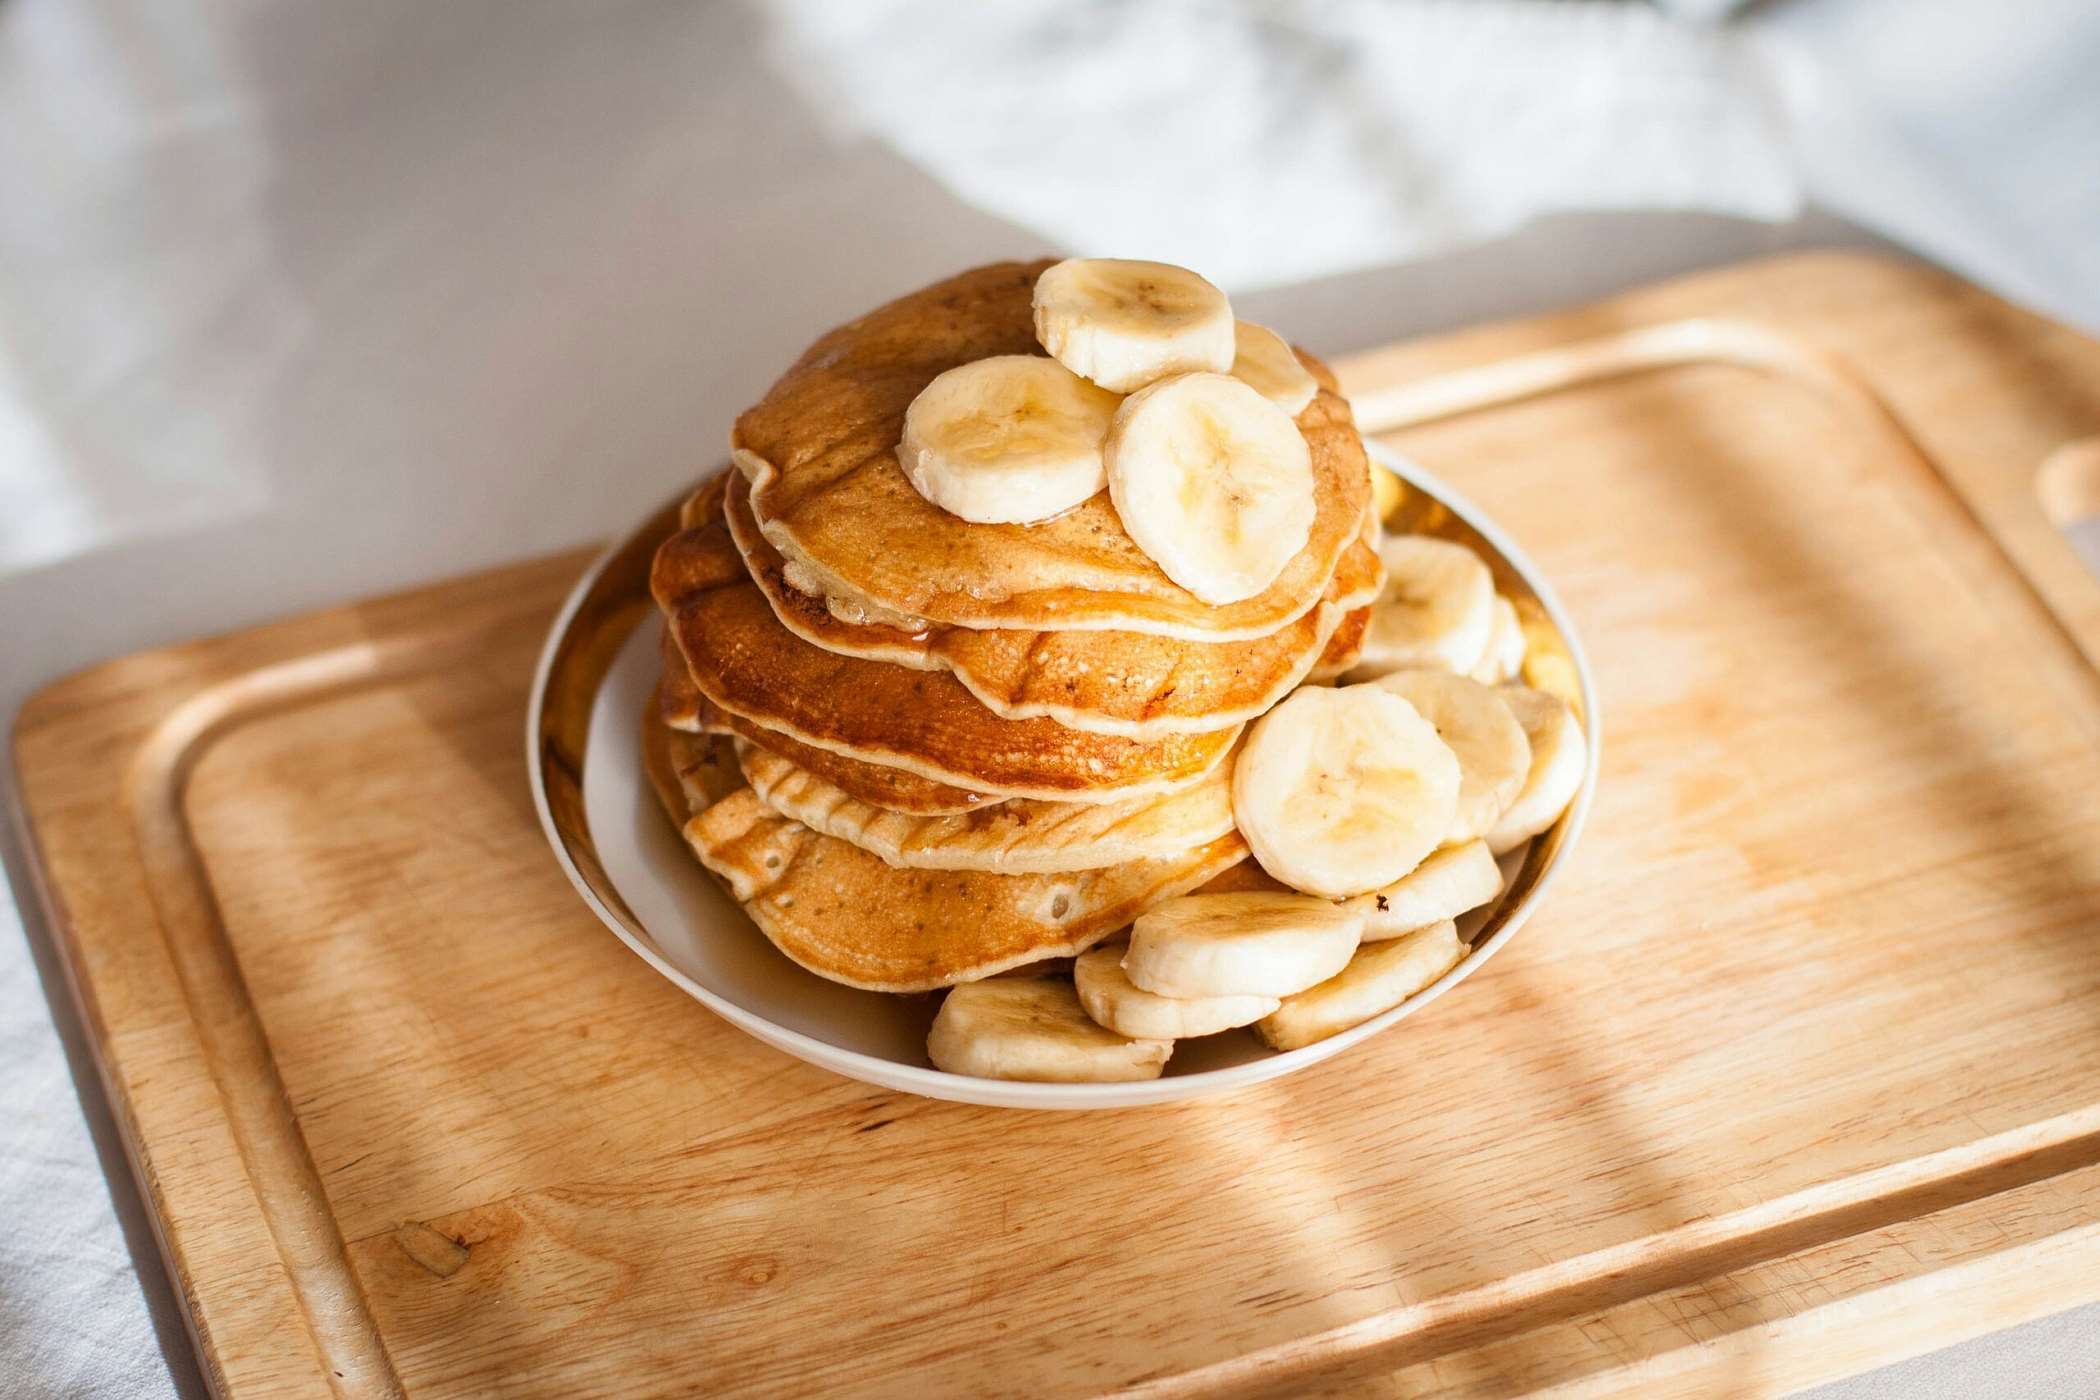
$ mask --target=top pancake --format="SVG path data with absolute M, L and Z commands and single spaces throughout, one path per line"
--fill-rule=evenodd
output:
M 1317 605 L 1271 634 L 1244 641 L 1198 642 L 1141 633 L 1106 631 L 1051 632 L 930 626 L 911 631 L 879 623 L 853 623 L 834 616 L 821 599 L 799 591 L 787 581 L 784 559 L 760 531 L 750 511 L 746 483 L 733 476 L 726 486 L 726 520 L 746 566 L 783 625 L 807 642 L 832 652 L 923 670 L 947 669 L 986 707 L 1006 719 L 1050 718 L 1067 727 L 1140 740 L 1220 729 L 1258 717 L 1308 676 L 1349 614 L 1375 601 L 1384 574 L 1368 530 L 1350 543 Z
M 1308 541 L 1266 591 L 1238 603 L 1211 606 L 1171 581 L 1129 538 L 1106 491 L 1050 521 L 1027 526 L 967 523 L 923 499 L 894 457 L 907 407 L 933 377 L 958 365 L 992 355 L 1040 353 L 1031 328 L 1034 280 L 1049 262 L 1000 264 L 973 270 L 897 300 L 823 336 L 733 428 L 731 453 L 750 483 L 750 506 L 767 540 L 850 621 L 877 620 L 914 628 L 925 620 L 968 628 L 1132 631 L 1213 642 L 1266 636 L 1315 606 L 1363 519 L 1369 492 L 1368 462 L 1348 409 L 1325 366 L 1302 355 L 1322 390 L 1296 421 L 1309 446 L 1318 508 Z

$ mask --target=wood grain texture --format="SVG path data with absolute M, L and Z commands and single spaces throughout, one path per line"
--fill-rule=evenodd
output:
M 1020 1114 L 881 1094 L 778 1055 L 711 1017 L 626 951 L 581 908 L 540 841 L 520 741 L 533 652 L 581 558 L 556 559 L 106 665 L 42 691 L 17 724 L 15 754 L 41 887 L 214 1387 L 227 1394 L 993 1393 L 1770 1395 L 2100 1296 L 2100 593 L 2044 514 L 2035 479 L 2047 460 L 2100 434 L 2100 346 L 1919 267 L 1831 254 L 1708 273 L 1585 309 L 1364 355 L 1339 367 L 1363 414 L 1522 540 L 1567 598 L 1598 673 L 1606 762 L 1585 842 L 1526 936 L 1434 1010 L 1334 1061 L 1230 1099 L 1103 1115 Z

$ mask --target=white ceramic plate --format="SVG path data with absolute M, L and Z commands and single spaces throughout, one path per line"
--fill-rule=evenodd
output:
M 700 867 L 662 811 L 643 772 L 638 724 L 660 668 L 654 611 L 629 596 L 654 542 L 668 532 L 663 511 L 592 565 L 557 618 L 540 661 L 528 723 L 528 759 L 539 813 L 557 858 L 587 904 L 640 957 L 713 1012 L 781 1051 L 857 1080 L 930 1097 L 1021 1108 L 1100 1109 L 1159 1103 L 1234 1090 L 1305 1068 L 1387 1030 L 1468 977 L 1512 937 L 1538 905 L 1567 856 L 1589 807 L 1599 758 L 1598 725 L 1590 670 L 1564 609 L 1535 565 L 1500 530 L 1441 481 L 1374 445 L 1373 454 L 1420 492 L 1438 532 L 1467 537 L 1491 557 L 1504 589 L 1527 590 L 1566 648 L 1588 737 L 1589 765 L 1582 788 L 1557 827 L 1502 862 L 1510 882 L 1504 900 L 1461 921 L 1461 933 L 1477 942 L 1453 970 L 1401 1005 L 1349 1031 L 1301 1050 L 1271 1053 L 1244 1030 L 1179 1044 L 1163 1078 L 1135 1083 L 1056 1084 L 997 1081 L 946 1074 L 929 1065 L 923 1047 L 937 997 L 895 996 L 847 988 L 808 973 L 777 952 Z M 563 711 L 583 733 L 560 738 Z

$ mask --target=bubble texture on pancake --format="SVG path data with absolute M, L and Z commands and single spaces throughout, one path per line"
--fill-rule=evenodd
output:
M 947 368 L 990 355 L 1036 353 L 1030 302 L 1034 281 L 1046 262 L 1001 264 L 969 271 L 883 306 L 821 337 L 733 428 L 732 456 L 751 484 L 751 508 L 768 541 L 823 589 L 844 616 L 933 621 L 968 628 L 1138 631 L 1212 642 L 1265 636 L 1315 606 L 1363 517 L 1371 485 L 1364 448 L 1330 372 L 1311 356 L 1301 356 L 1322 389 L 1296 421 L 1310 448 L 1318 509 L 1307 544 L 1261 595 L 1225 606 L 1208 605 L 1169 580 L 1129 537 L 1105 491 L 1049 522 L 1026 526 L 972 524 L 947 514 L 917 494 L 894 457 L 905 411 L 919 390 Z

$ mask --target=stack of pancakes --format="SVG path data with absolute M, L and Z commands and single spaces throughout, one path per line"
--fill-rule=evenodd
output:
M 733 467 L 696 490 L 654 562 L 651 590 L 664 616 L 663 671 L 645 747 L 658 789 L 698 857 L 786 956 L 833 981 L 892 992 L 930 989 L 1085 950 L 1158 902 L 1206 885 L 1247 858 L 1233 823 L 1230 774 L 1240 731 L 1303 683 L 1334 678 L 1355 663 L 1381 581 L 1367 457 L 1326 367 L 1301 355 L 1321 389 L 1295 421 L 1311 452 L 1317 511 L 1306 544 L 1265 591 L 1236 603 L 1209 605 L 1175 584 L 1130 540 L 1105 492 L 1048 522 L 1024 526 L 967 522 L 929 503 L 909 483 L 895 455 L 907 407 L 937 374 L 987 356 L 1037 353 L 1030 294 L 1047 262 L 979 268 L 892 303 L 822 337 L 735 426 Z

